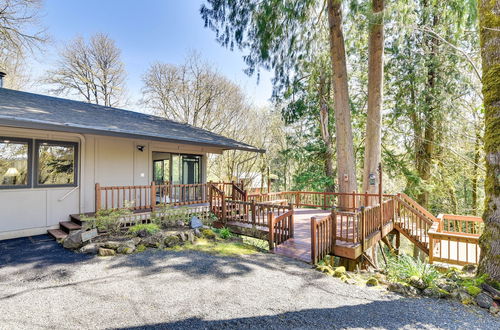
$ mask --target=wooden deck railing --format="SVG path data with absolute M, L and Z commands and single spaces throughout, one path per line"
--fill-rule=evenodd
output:
M 209 199 L 208 184 L 203 183 L 199 184 L 157 184 L 153 182 L 149 185 L 119 186 L 101 186 L 98 182 L 95 186 L 95 207 L 96 211 L 102 209 L 111 209 L 128 208 L 139 211 L 144 210 L 152 210 L 159 204 L 169 204 L 177 206 L 187 205 L 208 203 Z
M 337 230 L 336 225 L 336 215 L 333 213 L 321 219 L 314 218 L 316 217 L 311 218 L 311 255 L 312 263 L 315 264 L 320 260 L 332 253 L 336 243 L 336 235 L 334 234 Z
M 243 224 L 249 224 L 255 227 L 261 226 L 262 227 L 269 227 L 268 216 L 271 212 L 275 217 L 279 217 L 291 210 L 293 210 L 293 206 L 290 204 L 280 203 L 282 204 L 270 203 L 257 203 L 254 201 L 250 202 L 246 201 L 232 200 L 225 199 L 224 205 L 225 203 L 226 214 L 225 221 L 237 222 Z
M 479 239 L 482 230 L 483 222 L 481 217 L 452 215 L 446 214 L 437 216 L 437 220 L 432 226 L 428 232 L 429 240 L 429 263 L 442 262 L 450 264 L 462 265 L 469 264 L 478 264 L 480 254 Z
M 278 216 L 276 216 L 274 212 L 268 212 L 268 222 L 269 248 L 272 250 L 278 245 L 283 243 L 294 236 L 294 211 L 292 207 L 289 211 Z

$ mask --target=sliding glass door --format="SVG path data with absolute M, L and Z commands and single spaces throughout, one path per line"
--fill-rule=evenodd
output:
M 201 156 L 195 155 L 169 154 L 153 152 L 153 180 L 158 183 L 165 182 L 169 182 L 173 184 L 197 184 L 201 183 Z

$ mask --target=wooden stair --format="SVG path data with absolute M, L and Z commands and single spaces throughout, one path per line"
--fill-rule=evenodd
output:
M 74 231 L 79 230 L 82 228 L 82 222 L 79 216 L 73 215 L 70 216 L 71 221 L 65 221 L 59 222 L 59 229 L 51 229 L 47 231 L 50 236 L 51 236 L 58 241 L 65 239 L 70 233 Z

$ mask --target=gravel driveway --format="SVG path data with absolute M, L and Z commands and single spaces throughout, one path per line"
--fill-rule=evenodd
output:
M 348 285 L 310 269 L 309 265 L 272 254 L 257 254 L 238 258 L 214 256 L 196 252 L 161 252 L 150 251 L 135 255 L 104 258 L 86 256 L 66 251 L 45 236 L 40 236 L 30 239 L 26 238 L 0 242 L 0 329 L 119 328 L 137 329 L 146 328 L 367 328 L 399 328 L 500 329 L 500 320 L 479 309 L 448 301 L 403 298 L 375 288 L 364 288 Z

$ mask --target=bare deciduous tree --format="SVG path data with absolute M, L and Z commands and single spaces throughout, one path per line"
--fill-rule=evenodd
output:
M 244 94 L 238 86 L 217 72 L 213 66 L 202 60 L 198 53 L 190 53 L 182 65 L 176 65 L 161 63 L 152 64 L 143 77 L 144 86 L 142 90 L 143 95 L 142 103 L 156 114 L 170 119 L 200 127 L 218 133 L 224 133 L 235 126 L 235 122 L 239 120 L 239 115 L 248 109 Z
M 47 83 L 56 86 L 51 91 L 57 94 L 75 94 L 84 98 L 87 102 L 109 106 L 118 106 L 123 102 L 125 87 L 125 69 L 120 57 L 121 55 L 120 49 L 116 47 L 115 42 L 106 35 L 100 33 L 91 37 L 90 41 L 86 42 L 83 38 L 79 37 L 70 42 L 60 53 L 60 59 L 56 69 L 47 71 L 47 77 L 44 81 Z
M 27 83 L 27 77 L 24 66 L 25 55 L 37 48 L 47 40 L 44 29 L 40 28 L 38 21 L 38 15 L 41 4 L 41 0 L 0 0 L 0 70 L 7 73 L 5 80 L 5 86 L 14 89 L 20 89 Z

